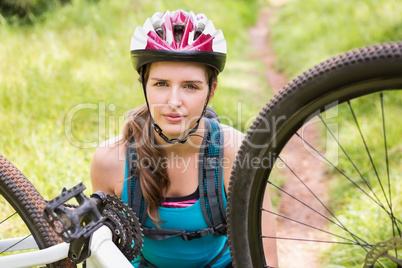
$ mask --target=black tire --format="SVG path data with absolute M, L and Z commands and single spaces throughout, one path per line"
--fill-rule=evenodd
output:
M 43 249 L 63 242 L 61 238 L 53 231 L 43 217 L 43 210 L 46 204 L 45 201 L 36 189 L 24 175 L 11 163 L 7 160 L 4 156 L 0 155 L 0 193 L 15 210 L 23 220 L 34 238 L 40 249 Z M 74 267 L 70 261 L 66 260 L 62 260 L 62 261 L 48 265 L 48 267 Z
M 296 78 L 290 83 L 264 107 L 248 132 L 239 152 L 233 170 L 229 188 L 228 203 L 228 236 L 234 267 L 266 267 L 261 236 L 261 209 L 265 190 L 275 161 L 285 145 L 311 115 L 318 111 L 325 111 L 328 105 L 334 102 L 340 103 L 371 93 L 402 88 L 402 42 L 397 42 L 372 46 L 351 51 L 332 58 L 312 68 Z M 265 157 L 272 161 L 269 167 L 263 166 L 248 165 L 244 162 L 255 158 L 261 159 Z M 281 118 L 281 120 L 275 121 L 275 131 L 272 131 L 272 119 Z

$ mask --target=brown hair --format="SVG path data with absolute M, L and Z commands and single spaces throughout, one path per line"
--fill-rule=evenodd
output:
M 150 114 L 147 105 L 144 104 L 138 108 L 132 110 L 127 113 L 127 119 L 123 127 L 123 135 L 122 140 L 128 146 L 134 137 L 136 150 L 138 157 L 138 169 L 134 172 L 139 172 L 140 183 L 143 197 L 147 205 L 147 212 L 149 217 L 158 227 L 161 220 L 158 212 L 158 208 L 164 200 L 164 195 L 170 184 L 165 163 L 166 159 L 163 155 L 161 151 L 156 148 L 152 139 L 154 133 L 150 121 Z M 209 84 L 209 94 L 211 94 L 212 83 L 217 81 L 218 72 L 212 67 L 206 66 L 206 70 L 207 80 Z M 146 84 L 149 74 L 150 64 L 141 70 L 139 81 Z M 141 78 L 144 71 L 144 82 Z

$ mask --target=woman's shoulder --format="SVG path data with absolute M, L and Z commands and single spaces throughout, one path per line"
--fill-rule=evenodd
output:
M 245 135 L 241 132 L 234 128 L 223 124 L 221 124 L 222 130 L 224 134 L 224 147 L 223 170 L 223 174 L 226 193 L 228 193 L 229 185 L 230 178 L 232 169 L 236 158 L 237 153 L 239 150 Z
M 99 162 L 106 164 L 110 163 L 111 164 L 112 164 L 117 161 L 124 160 L 125 160 L 125 150 L 126 146 L 124 142 L 122 142 L 122 138 L 121 136 L 117 136 L 112 138 L 101 143 L 96 150 L 94 154 L 94 159 Z
M 117 182 L 124 179 L 125 155 L 125 150 L 126 146 L 124 142 L 121 141 L 121 137 L 118 136 L 113 138 L 106 141 L 99 145 L 95 152 L 91 163 L 90 174 L 94 192 L 95 191 L 100 190 L 106 192 L 115 194 L 115 188 Z
M 222 130 L 224 134 L 224 149 L 228 148 L 237 152 L 241 145 L 245 136 L 243 133 L 236 129 L 230 126 L 223 124 L 221 124 Z

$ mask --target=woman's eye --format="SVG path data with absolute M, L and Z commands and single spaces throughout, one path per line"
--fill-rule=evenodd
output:
M 198 87 L 196 85 L 190 84 L 185 86 L 189 89 L 194 90 L 198 89 Z
M 163 82 L 159 82 L 155 83 L 155 86 L 160 87 L 168 86 L 167 85 L 167 83 Z

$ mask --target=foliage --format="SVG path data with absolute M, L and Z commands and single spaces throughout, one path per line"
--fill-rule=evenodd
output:
M 0 2 L 0 14 L 11 22 L 18 23 L 32 23 L 36 21 L 42 14 L 63 4 L 71 2 L 69 0 L 4 0 Z

